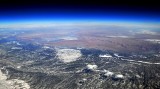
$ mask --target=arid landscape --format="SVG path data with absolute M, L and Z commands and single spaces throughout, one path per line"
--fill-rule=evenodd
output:
M 160 36 L 159 34 L 160 32 L 152 30 L 139 30 L 132 28 L 131 30 L 127 30 L 131 28 L 128 28 L 120 26 L 116 26 L 96 27 L 98 26 L 94 27 L 95 26 L 91 27 L 79 27 L 75 28 L 69 27 L 72 29 L 65 29 L 63 28 L 57 31 L 57 30 L 48 29 L 48 30 L 42 32 L 42 31 L 37 32 L 37 31 L 30 33 L 25 33 L 17 36 L 18 39 L 20 39 L 37 43 L 39 42 L 39 43 L 51 46 L 58 46 L 71 47 L 90 48 L 98 49 L 103 50 L 111 50 L 121 52 L 145 52 L 156 52 L 160 51 L 160 47 L 159 46 L 160 42 L 159 40 Z
M 148 30 L 144 30 L 141 28 L 137 28 L 122 26 L 110 26 L 86 26 L 48 27 L 20 28 L 0 28 L 0 69 L 1 67 L 0 76 L 0 89 L 159 89 L 160 87 L 160 36 L 158 31 L 154 29 Z

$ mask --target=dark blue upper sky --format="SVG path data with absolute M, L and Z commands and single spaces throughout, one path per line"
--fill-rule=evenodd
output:
M 63 4 L 59 5 L 47 3 L 43 4 L 43 3 L 34 4 L 36 3 L 28 4 L 23 4 L 20 3 L 16 4 L 11 4 L 1 5 L 0 10 L 0 23 L 3 24 L 18 23 L 22 23 L 29 22 L 27 23 L 34 22 L 59 22 L 71 21 L 76 22 L 91 21 L 97 22 L 95 21 L 100 21 L 106 22 L 104 21 L 121 22 L 133 22 L 152 23 L 159 23 L 160 21 L 160 10 L 157 6 L 139 5 L 114 4 L 89 4 L 82 5 L 78 4 L 67 5 Z

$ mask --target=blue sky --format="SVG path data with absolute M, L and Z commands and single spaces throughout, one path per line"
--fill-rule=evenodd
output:
M 79 9 L 75 8 L 74 10 L 74 7 L 65 9 L 66 8 L 53 8 L 48 7 L 46 8 L 26 8 L 22 9 L 16 8 L 17 9 L 6 10 L 0 11 L 0 23 L 1 25 L 6 24 L 17 24 L 24 23 L 28 24 L 33 23 L 31 24 L 38 23 L 47 23 L 56 22 L 54 23 L 60 22 L 64 23 L 75 22 L 112 22 L 125 23 L 123 22 L 130 23 L 146 23 L 159 24 L 160 22 L 160 13 L 155 11 L 153 13 L 152 11 L 138 10 L 137 8 L 132 10 L 125 8 L 118 9 L 108 8 L 94 8 L 90 9 L 86 8 Z

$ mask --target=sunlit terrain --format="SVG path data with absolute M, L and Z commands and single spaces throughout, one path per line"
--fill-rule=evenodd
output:
M 87 26 L 82 24 L 83 25 L 75 25 L 54 26 L 46 27 L 26 27 L 22 28 L 18 27 L 14 28 L 14 29 L 10 27 L 0 28 L 0 64 L 1 68 L 0 77 L 0 83 L 3 88 L 1 89 L 15 89 L 19 88 L 30 89 L 28 88 L 35 89 L 88 89 L 92 88 L 95 89 L 143 89 L 147 87 L 146 89 L 153 89 L 158 88 L 160 77 L 159 78 L 160 73 L 159 68 L 160 70 L 160 36 L 159 27 L 153 27 L 147 26 L 142 27 L 115 25 L 93 25 L 91 24 Z

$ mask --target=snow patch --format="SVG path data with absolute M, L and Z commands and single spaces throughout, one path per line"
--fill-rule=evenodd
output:
M 150 41 L 148 42 L 156 43 L 160 44 L 160 39 L 145 39 L 145 41 Z
M 153 35 L 157 35 L 157 33 L 149 30 L 143 30 L 140 32 L 137 33 L 140 34 L 144 34 Z
M 48 49 L 51 47 L 45 46 L 44 46 L 41 48 Z
M 109 36 L 107 37 L 116 38 L 130 38 L 127 36 L 120 35 L 122 36 Z
M 4 75 L 0 69 L 0 84 L 2 89 L 30 89 L 30 87 L 28 83 L 27 83 L 23 80 L 15 79 L 11 79 L 7 80 L 7 76 L 5 74 Z
M 113 57 L 111 55 L 107 54 L 103 55 L 100 55 L 98 56 L 103 58 L 105 57 L 108 58 Z
M 117 74 L 116 76 L 115 74 L 115 78 L 123 78 L 125 77 L 121 74 Z
M 18 69 L 22 68 L 20 67 L 22 66 L 17 66 Z
M 59 39 L 66 40 L 77 40 L 77 38 L 75 37 L 65 36 L 67 37 L 62 37 Z
M 81 51 L 80 50 L 72 49 L 58 49 L 57 52 L 57 56 L 61 61 L 66 62 L 70 62 L 78 60 L 78 58 L 82 56 Z
M 135 62 L 147 64 L 155 64 L 159 65 L 160 63 L 155 63 L 142 61 L 138 61 L 127 59 L 120 59 L 122 60 L 130 62 Z
M 114 56 L 118 57 L 122 57 L 124 56 L 119 56 L 119 54 L 118 53 L 114 53 Z
M 88 64 L 87 67 L 87 69 L 94 70 L 96 70 L 98 66 L 96 65 Z
M 114 73 L 107 70 L 105 74 L 103 75 L 108 76 L 112 76 Z
M 84 81 L 87 81 L 87 79 L 85 78 L 81 79 Z
M 10 49 L 15 50 L 19 50 L 23 48 L 19 47 L 13 47 Z

